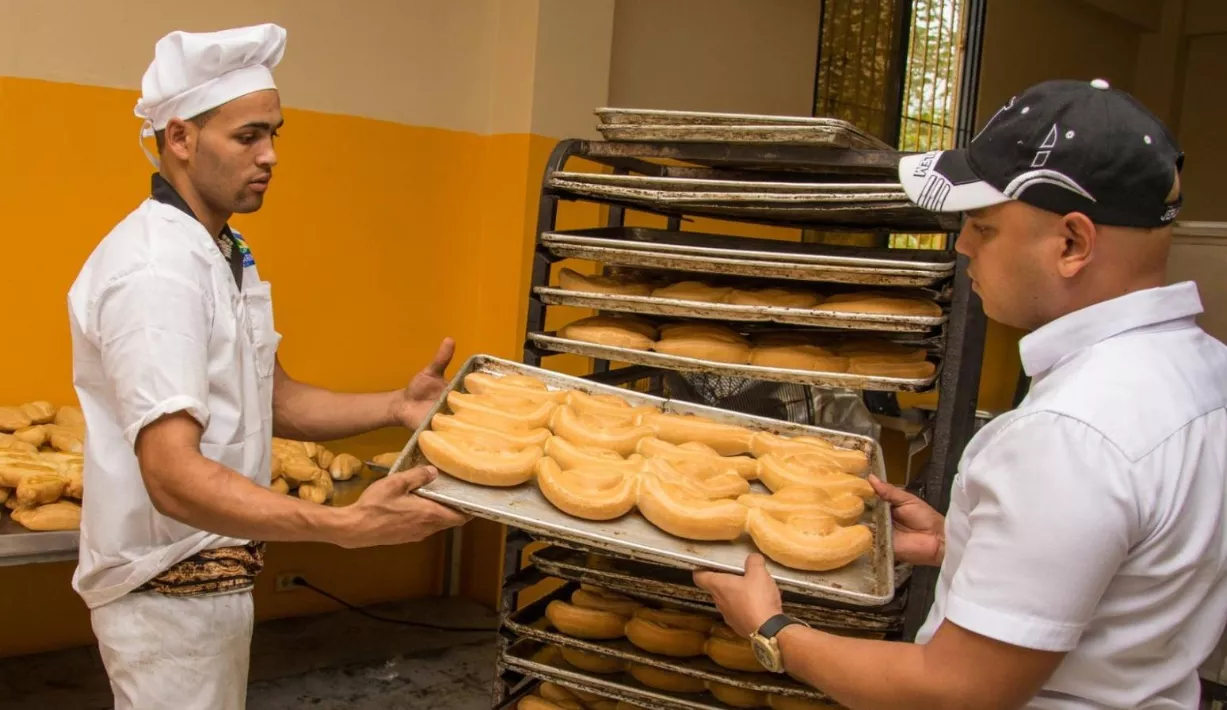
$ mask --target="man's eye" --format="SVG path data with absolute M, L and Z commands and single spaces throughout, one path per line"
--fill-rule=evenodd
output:
M 245 144 L 249 144 L 254 142 L 257 137 L 253 134 L 243 134 L 238 137 L 239 142 Z

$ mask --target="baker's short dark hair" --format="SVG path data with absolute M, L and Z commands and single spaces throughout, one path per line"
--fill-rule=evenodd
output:
M 203 128 L 213 116 L 217 113 L 218 109 L 214 108 L 189 119 L 187 119 L 199 128 Z M 165 140 L 165 130 L 155 131 L 155 141 L 158 154 L 161 155 L 164 150 Z

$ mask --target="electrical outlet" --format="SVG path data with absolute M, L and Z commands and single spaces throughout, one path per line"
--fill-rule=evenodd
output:
M 303 588 L 294 583 L 294 580 L 302 575 L 295 572 L 288 572 L 275 575 L 275 592 L 284 592 L 298 590 Z

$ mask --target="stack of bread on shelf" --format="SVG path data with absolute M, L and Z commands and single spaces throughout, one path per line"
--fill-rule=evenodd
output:
M 571 594 L 569 602 L 557 599 L 547 604 L 545 617 L 558 634 L 588 642 L 605 642 L 623 638 L 642 651 L 680 665 L 688 664 L 687 659 L 707 658 L 719 668 L 738 674 L 767 672 L 756 659 L 749 641 L 715 618 L 704 614 L 668 608 L 654 608 L 628 596 L 585 584 Z M 598 675 L 627 674 L 644 686 L 669 693 L 698 694 L 709 692 L 719 701 L 737 708 L 768 707 L 783 710 L 838 707 L 821 701 L 759 691 L 701 678 L 617 657 L 561 645 L 548 647 L 546 652 L 581 670 Z M 554 704 L 570 699 L 548 687 L 537 693 Z M 591 707 L 582 696 L 574 700 L 582 707 Z
M 477 485 L 505 487 L 534 482 L 546 500 L 565 514 L 586 520 L 609 521 L 636 512 L 659 529 L 678 538 L 702 541 L 735 541 L 747 535 L 762 553 L 782 566 L 809 571 L 827 571 L 848 565 L 872 549 L 873 535 L 869 527 L 859 522 L 875 491 L 863 477 L 870 465 L 865 451 L 837 447 L 823 438 L 807 436 L 787 437 L 693 415 L 668 414 L 651 405 L 633 406 L 617 395 L 593 395 L 577 390 L 552 390 L 535 377 L 474 372 L 464 376 L 464 390 L 447 394 L 448 413 L 436 414 L 418 438 L 418 448 L 430 463 L 451 476 Z M 750 481 L 760 481 L 770 493 L 752 492 Z
M 80 504 L 83 494 L 83 450 L 85 434 L 84 416 L 75 406 L 57 406 L 45 401 L 37 401 L 15 406 L 0 406 L 0 498 L 15 522 L 30 530 L 39 531 L 73 530 L 79 528 L 81 512 Z
M 364 472 L 367 468 L 362 460 L 348 453 L 336 454 L 318 443 L 272 438 L 271 489 L 278 492 L 295 495 L 304 500 L 321 504 L 331 500 L 334 490 L 334 482 L 347 481 Z
M 842 293 L 827 296 L 808 289 L 776 286 L 763 288 L 750 286 L 740 287 L 713 284 L 696 280 L 676 281 L 664 284 L 634 276 L 585 275 L 564 267 L 559 274 L 559 288 L 575 292 L 649 297 L 687 302 L 814 310 L 818 312 L 868 314 L 927 317 L 942 316 L 941 306 L 932 301 L 892 293 L 888 291 L 865 291 Z
M 665 355 L 722 363 L 821 372 L 922 379 L 932 376 L 937 368 L 928 358 L 926 348 L 903 345 L 884 338 L 839 336 L 798 330 L 767 332 L 750 338 L 728 326 L 714 323 L 675 322 L 658 325 L 648 319 L 624 314 L 585 317 L 559 329 L 559 337 L 607 346 L 645 351 L 652 350 Z

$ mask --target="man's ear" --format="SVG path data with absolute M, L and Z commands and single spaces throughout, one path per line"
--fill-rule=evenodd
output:
M 181 160 L 187 160 L 195 150 L 196 132 L 188 122 L 179 118 L 173 118 L 167 123 L 164 133 L 164 155 L 172 155 Z
M 1065 215 L 1061 221 L 1062 235 L 1064 239 L 1064 248 L 1058 263 L 1058 273 L 1067 279 L 1075 276 L 1092 261 L 1098 235 L 1097 228 L 1093 221 L 1084 214 L 1076 212 Z

